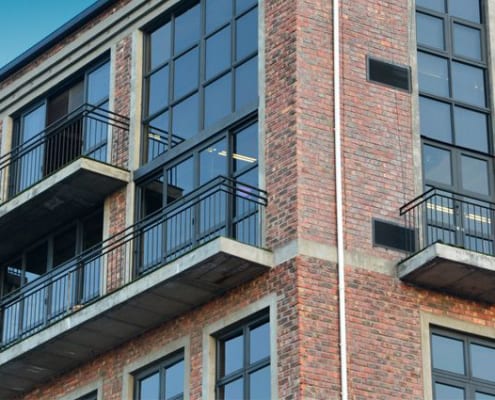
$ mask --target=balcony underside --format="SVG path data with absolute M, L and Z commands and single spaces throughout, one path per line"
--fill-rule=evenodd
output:
M 41 237 L 67 222 L 87 213 L 103 203 L 104 198 L 126 184 L 129 180 L 129 173 L 119 168 L 86 158 L 79 158 L 68 165 L 2 205 L 0 211 L 0 259 L 4 260 L 13 253 L 32 243 Z
M 0 353 L 0 399 L 9 398 L 29 390 L 73 368 L 163 322 L 171 319 L 212 299 L 228 290 L 244 283 L 269 270 L 273 264 L 271 252 L 240 243 L 233 240 L 220 237 L 194 250 L 173 262 L 154 271 L 68 316 L 36 334 L 23 340 Z
M 445 292 L 457 296 L 484 302 L 495 305 L 495 257 L 440 243 L 435 243 L 401 262 L 398 266 L 398 274 L 400 279 L 418 286 Z

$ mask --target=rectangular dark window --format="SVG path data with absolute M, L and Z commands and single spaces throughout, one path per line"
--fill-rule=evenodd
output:
M 374 219 L 372 224 L 373 226 L 373 243 L 376 245 L 398 250 L 405 251 L 414 252 L 415 235 L 413 230 L 407 228 L 394 223 Z
M 375 59 L 371 57 L 367 57 L 368 79 L 371 81 L 384 84 L 396 88 L 408 91 L 411 91 L 410 78 L 410 68 Z
M 271 399 L 270 334 L 270 325 L 268 313 L 264 313 L 226 329 L 216 336 L 217 341 L 216 398 L 220 400 L 235 399 Z
M 492 363 L 495 358 L 495 342 L 472 336 L 434 328 L 430 334 L 431 352 L 432 378 L 434 400 L 454 400 L 458 399 L 495 400 L 495 370 Z
M 77 400 L 97 400 L 97 391 L 95 391 L 88 394 L 78 398 Z
M 145 367 L 134 374 L 135 383 L 134 386 L 134 400 L 181 400 L 184 396 L 184 356 L 183 352 L 177 352 L 156 363 Z

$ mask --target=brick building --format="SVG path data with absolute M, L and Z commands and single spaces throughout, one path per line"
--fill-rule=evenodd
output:
M 492 98 L 495 3 L 487 0 L 147 0 L 101 0 L 0 70 L 0 398 L 33 400 L 200 399 L 495 399 L 495 227 Z

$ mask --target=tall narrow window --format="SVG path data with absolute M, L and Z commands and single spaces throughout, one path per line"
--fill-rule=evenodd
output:
M 144 141 L 143 162 L 150 161 L 171 148 L 194 137 L 201 131 L 217 126 L 221 129 L 231 122 L 229 116 L 241 115 L 246 110 L 256 110 L 258 93 L 257 87 L 258 17 L 257 0 L 238 1 L 234 0 L 200 0 L 185 11 L 183 8 L 169 12 L 158 27 L 155 25 L 149 32 L 147 40 L 148 50 L 145 79 L 145 96 L 144 123 L 146 136 Z

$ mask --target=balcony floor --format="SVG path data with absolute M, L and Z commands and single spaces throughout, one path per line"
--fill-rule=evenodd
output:
M 495 305 L 495 257 L 440 243 L 434 243 L 398 264 L 398 277 L 404 281 L 423 287 L 448 293 L 457 296 L 484 302 Z
M 272 253 L 225 238 L 219 237 L 174 261 L 113 292 L 39 332 L 0 352 L 0 399 L 8 398 L 32 389 L 38 385 L 108 350 L 157 325 L 191 309 L 205 303 L 228 290 L 240 285 L 271 269 L 273 265 Z

